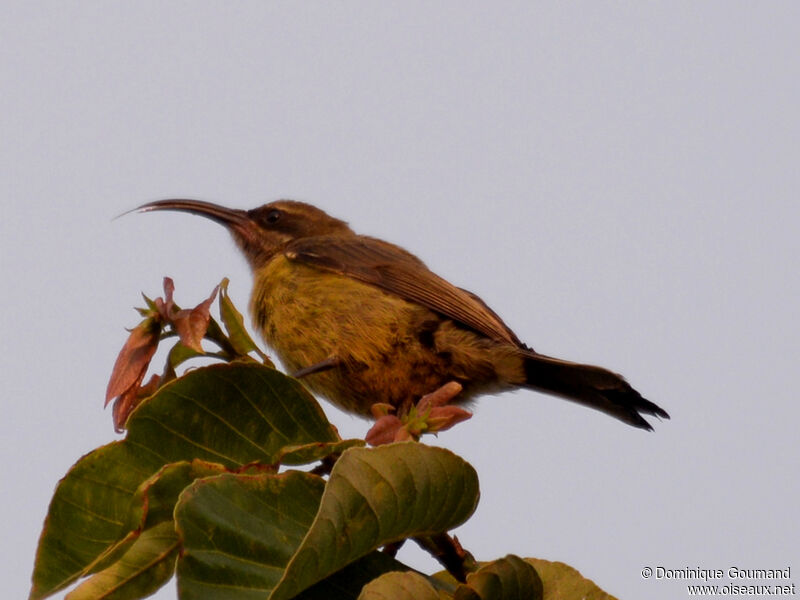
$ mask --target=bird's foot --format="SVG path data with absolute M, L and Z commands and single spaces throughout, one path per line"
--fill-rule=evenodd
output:
M 371 445 L 376 446 L 394 442 L 410 440 L 418 441 L 422 434 L 443 431 L 471 417 L 472 413 L 460 407 L 447 404 L 462 391 L 462 386 L 456 382 L 449 382 L 431 393 L 424 396 L 407 413 L 397 416 L 395 406 L 384 403 L 372 404 L 371 411 L 376 421 L 365 437 L 366 441 Z

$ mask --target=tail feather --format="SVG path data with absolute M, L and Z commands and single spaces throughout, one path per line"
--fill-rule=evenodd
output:
M 649 422 L 643 418 L 642 414 L 669 420 L 669 414 L 657 405 L 643 397 L 621 376 L 601 367 L 570 362 L 542 355 L 531 353 L 525 360 L 526 386 L 539 391 L 561 397 L 603 412 L 633 426 L 647 430 L 653 429 Z

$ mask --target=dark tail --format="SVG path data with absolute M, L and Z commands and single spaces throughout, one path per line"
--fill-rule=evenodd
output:
M 537 354 L 532 354 L 526 357 L 525 367 L 527 386 L 535 390 L 561 397 L 603 412 L 635 427 L 652 430 L 652 426 L 643 418 L 642 414 L 669 419 L 668 413 L 658 406 L 644 398 L 619 375 L 600 367 L 569 362 Z

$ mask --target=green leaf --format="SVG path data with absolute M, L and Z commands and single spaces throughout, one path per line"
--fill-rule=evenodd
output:
M 544 600 L 616 600 L 616 598 L 603 591 L 592 581 L 584 577 L 574 568 L 562 562 L 531 558 L 525 558 L 526 562 L 534 566 L 544 585 Z
M 146 309 L 142 308 L 135 308 L 142 316 L 146 316 L 150 313 L 154 313 L 158 310 L 155 302 L 142 292 L 142 296 L 145 301 L 147 307 Z
M 193 358 L 204 355 L 195 350 L 184 345 L 178 341 L 173 346 L 168 353 L 166 363 L 164 374 L 164 379 L 168 381 L 175 379 L 177 377 L 175 369 L 184 362 Z
M 555 562 L 534 558 L 525 558 L 524 561 L 534 567 L 543 585 L 543 600 L 616 600 L 616 598 L 606 593 L 590 580 L 586 579 L 575 569 L 561 562 Z M 447 571 L 441 571 L 433 575 L 436 579 L 449 584 L 457 583 Z M 490 567 L 501 561 L 507 561 L 511 557 L 507 557 L 491 563 L 484 563 L 484 567 Z M 483 596 L 471 596 L 467 595 L 462 598 L 480 598 Z M 521 560 L 514 556 L 515 562 Z M 461 594 L 468 593 L 464 589 Z M 507 565 L 515 568 L 514 565 Z M 471 584 L 472 580 L 467 580 Z
M 179 550 L 179 542 L 173 523 L 170 521 L 161 523 L 143 532 L 123 556 L 109 567 L 92 576 L 66 596 L 66 600 L 131 600 L 145 597 L 153 593 L 171 578 Z
M 175 505 L 181 492 L 196 479 L 225 473 L 225 468 L 221 465 L 196 459 L 191 461 L 183 461 L 166 465 L 140 485 L 136 491 L 132 500 L 128 524 L 128 529 L 132 531 L 148 529 L 164 522 L 172 522 Z
M 159 467 L 160 463 L 147 454 L 141 455 L 137 449 L 122 442 L 114 442 L 96 450 L 80 459 L 59 483 L 50 505 L 38 546 L 30 598 L 35 599 L 42 598 L 70 584 L 112 545 L 124 536 L 130 501 L 139 484 Z
M 321 496 L 324 483 L 317 476 L 295 471 L 279 475 L 225 475 L 197 481 L 182 494 L 176 513 L 178 526 L 183 538 L 184 554 L 178 563 L 178 582 L 179 596 L 182 600 L 194 598 L 263 599 L 275 585 L 280 574 L 311 524 Z M 385 572 L 407 569 L 405 565 L 380 552 L 373 552 L 299 594 L 294 600 L 355 600 L 364 584 Z
M 106 568 L 119 560 L 144 531 L 167 521 L 172 525 L 174 508 L 180 492 L 196 478 L 219 474 L 226 471 L 222 465 L 195 460 L 190 462 L 184 461 L 164 466 L 139 486 L 130 502 L 130 508 L 127 525 L 125 529 L 128 533 L 124 538 L 109 547 L 92 563 L 85 569 L 84 573 L 93 573 Z
M 328 421 L 318 403 L 297 381 L 258 363 L 249 362 L 213 365 L 193 371 L 163 387 L 152 397 L 137 408 L 129 420 L 126 442 L 145 448 L 162 464 L 197 458 L 235 468 L 251 462 L 276 463 L 284 446 L 318 442 L 336 442 L 341 439 Z
M 449 451 L 410 442 L 371 448 L 350 448 L 337 460 L 327 483 L 312 474 L 290 471 L 281 475 L 223 475 L 197 480 L 181 494 L 176 510 L 177 527 L 184 544 L 183 556 L 178 562 L 178 584 L 180 599 L 213 598 L 243 599 L 258 598 L 293 598 L 302 593 L 309 598 L 322 598 L 333 589 L 343 598 L 357 598 L 342 591 L 340 568 L 354 569 L 358 565 L 388 558 L 375 558 L 374 549 L 407 536 L 437 533 L 459 525 L 474 511 L 478 497 L 477 476 L 471 466 Z M 406 568 L 393 560 L 379 572 Z
M 293 556 L 270 600 L 288 599 L 373 550 L 388 543 L 409 537 L 444 532 L 464 522 L 474 512 L 479 496 L 477 475 L 471 466 L 450 451 L 413 442 L 404 442 L 372 448 L 352 448 L 344 452 L 333 468 L 317 515 L 301 546 Z
M 227 288 L 229 281 L 226 277 L 220 284 L 219 289 L 219 304 L 220 316 L 223 323 L 228 334 L 228 339 L 233 347 L 240 356 L 245 356 L 252 352 L 256 352 L 265 363 L 271 365 L 267 355 L 261 351 L 252 339 L 244 325 L 244 320 L 242 315 L 236 308 L 229 296 Z
M 290 471 L 280 475 L 263 474 L 252 476 L 230 474 L 197 480 L 182 494 L 176 510 L 176 522 L 183 541 L 183 556 L 178 562 L 178 589 L 181 600 L 197 598 L 210 599 L 218 598 L 235 599 L 266 598 L 313 521 L 325 485 L 321 478 L 307 473 Z M 379 552 L 373 552 L 297 596 L 295 600 L 355 600 L 363 585 L 386 571 L 408 569 L 396 560 Z
M 533 566 L 516 556 L 507 554 L 507 556 L 484 565 L 476 572 L 468 575 L 466 584 L 458 587 L 454 596 L 454 600 L 543 600 L 543 583 Z
M 129 419 L 127 439 L 101 448 L 82 458 L 59 483 L 50 505 L 37 552 L 30 598 L 34 600 L 45 597 L 68 585 L 87 572 L 104 566 L 127 546 L 114 546 L 129 533 L 131 500 L 138 487 L 164 465 L 197 458 L 233 469 L 254 462 L 276 464 L 287 447 L 320 442 L 337 443 L 339 437 L 312 396 L 296 381 L 268 367 L 251 362 L 215 365 L 195 370 L 164 386 L 138 407 Z
M 292 600 L 356 600 L 366 584 L 385 573 L 409 570 L 409 567 L 380 551 L 374 551 L 314 585 L 297 596 Z
M 358 439 L 350 439 L 337 442 L 317 442 L 308 444 L 289 446 L 282 450 L 279 460 L 281 464 L 289 466 L 302 465 L 317 461 L 332 455 L 341 453 L 345 450 L 351 447 L 361 447 L 365 445 L 364 440 Z
M 183 554 L 178 563 L 178 589 L 181 600 L 196 598 L 265 598 L 278 582 L 285 566 L 302 540 L 315 515 L 325 484 L 321 478 L 308 473 L 291 471 L 280 475 L 224 475 L 198 480 L 183 492 L 175 511 L 177 529 L 183 543 Z
M 389 572 L 366 584 L 357 600 L 439 600 L 440 596 L 434 587 L 430 584 L 426 578 L 415 572 Z

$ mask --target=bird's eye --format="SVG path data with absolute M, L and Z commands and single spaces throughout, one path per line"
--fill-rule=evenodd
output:
M 278 221 L 280 219 L 281 215 L 281 211 L 277 209 L 272 209 L 266 216 L 266 221 L 270 223 L 274 223 Z

